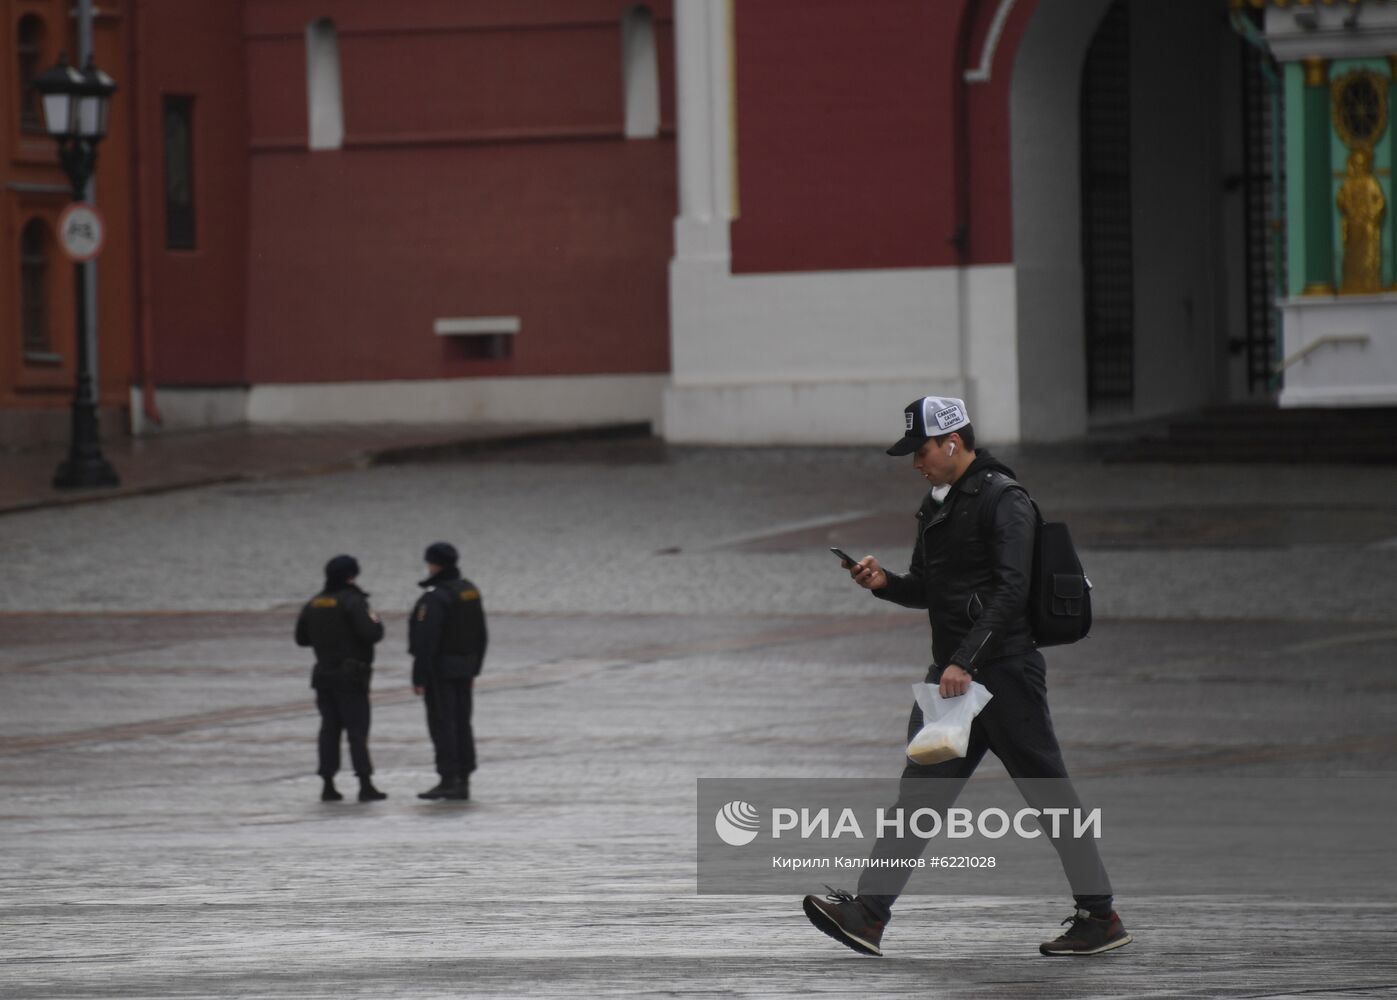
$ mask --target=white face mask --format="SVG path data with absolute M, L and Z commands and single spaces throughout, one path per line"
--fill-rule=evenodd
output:
M 931 494 L 934 500 L 938 503 L 944 503 L 945 500 L 951 489 L 951 484 L 949 484 L 932 487 Z

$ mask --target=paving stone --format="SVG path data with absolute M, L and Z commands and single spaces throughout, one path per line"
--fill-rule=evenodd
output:
M 911 511 L 920 491 L 904 464 L 850 449 L 757 451 L 666 449 L 631 443 L 558 445 L 456 461 L 245 483 L 0 516 L 0 550 L 8 580 L 0 602 L 0 997 L 603 997 L 704 996 L 1188 997 L 1372 997 L 1397 995 L 1391 861 L 1375 856 L 1368 891 L 1334 892 L 1299 868 L 1284 840 L 1154 820 L 1147 794 L 1136 795 L 1128 825 L 1156 831 L 1116 850 L 1120 909 L 1137 943 L 1097 960 L 1048 960 L 1035 953 L 1071 905 L 1058 890 L 909 897 L 900 902 L 880 960 L 862 959 L 810 928 L 792 896 L 695 894 L 695 797 L 698 778 L 893 778 L 911 693 L 928 655 L 924 616 L 875 603 L 849 584 L 814 536 L 809 552 L 760 540 Z M 1287 780 L 1389 783 L 1397 773 L 1393 549 L 1367 533 L 1312 545 L 1285 534 L 1244 548 L 1088 549 L 1103 614 L 1089 641 L 1049 652 L 1052 712 L 1081 788 L 1223 781 L 1269 805 Z M 419 802 L 414 793 L 434 782 L 421 706 L 408 687 L 404 613 L 415 595 L 421 547 L 439 536 L 460 544 L 491 612 L 492 646 L 476 705 L 482 765 L 469 804 Z M 325 557 L 354 550 L 389 628 L 376 670 L 372 747 L 386 803 L 319 803 L 308 659 L 289 640 L 296 606 L 314 588 Z M 1384 469 L 1326 469 L 1322 482 L 1295 468 L 1210 469 L 1205 478 L 1149 466 L 1103 468 L 1086 457 L 1024 454 L 1019 475 L 1065 510 L 1183 510 L 1254 503 L 1382 509 L 1397 479 Z M 1151 869 L 1157 857 L 1217 850 L 1225 833 L 1241 892 Z M 1340 817 L 1317 853 L 1363 848 Z M 1002 768 L 988 760 L 976 781 L 1005 782 Z

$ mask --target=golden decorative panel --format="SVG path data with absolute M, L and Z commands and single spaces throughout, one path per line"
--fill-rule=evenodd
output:
M 1369 70 L 1355 70 L 1334 79 L 1331 87 L 1333 124 L 1336 131 L 1345 144 L 1351 148 L 1365 146 L 1371 149 L 1386 130 L 1388 121 L 1388 91 L 1390 83 L 1388 77 Z
M 1389 78 L 1373 71 L 1359 69 L 1335 78 L 1331 86 L 1333 123 L 1335 131 L 1350 150 L 1344 178 L 1336 199 L 1336 205 L 1339 210 L 1343 263 L 1340 292 L 1344 294 L 1374 294 L 1382 291 L 1382 234 L 1387 210 L 1386 199 L 1374 172 L 1374 148 L 1388 128 L 1388 102 Z

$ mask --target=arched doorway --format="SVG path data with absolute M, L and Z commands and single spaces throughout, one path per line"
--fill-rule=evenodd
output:
M 1039 0 L 1017 51 L 1011 97 L 1013 204 L 1020 371 L 1034 374 L 1021 382 L 1022 437 L 1026 440 L 1068 439 L 1102 424 L 1163 416 L 1255 396 L 1265 399 L 1270 323 L 1264 193 L 1254 173 L 1267 165 L 1267 124 L 1255 118 L 1266 105 L 1244 81 L 1257 72 L 1213 0 L 1147 4 L 1118 0 Z

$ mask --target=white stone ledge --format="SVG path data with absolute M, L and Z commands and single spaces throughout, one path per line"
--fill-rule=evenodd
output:
M 521 321 L 519 316 L 484 316 L 475 317 L 438 318 L 433 322 L 434 333 L 439 336 L 484 335 L 515 335 L 521 331 Z
M 546 376 L 253 385 L 248 398 L 248 421 L 254 423 L 418 423 L 480 421 L 540 422 L 658 421 L 661 411 L 661 397 L 667 378 L 664 374 Z

